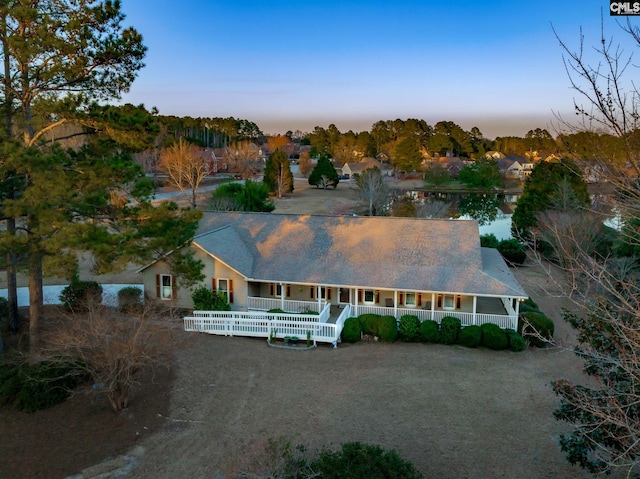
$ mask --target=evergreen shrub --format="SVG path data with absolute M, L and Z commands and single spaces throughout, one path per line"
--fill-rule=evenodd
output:
M 480 241 L 481 247 L 485 247 L 497 249 L 500 242 L 496 237 L 494 234 L 487 234 L 485 235 L 481 235 L 480 237 Z
M 458 344 L 467 347 L 472 348 L 476 348 L 481 344 L 482 338 L 482 331 L 480 326 L 474 325 L 470 325 L 462 328 L 458 336 Z
M 490 323 L 486 323 L 481 325 L 482 335 L 482 345 L 490 349 L 499 350 L 506 349 L 508 345 L 508 341 L 507 336 L 503 330 L 498 326 L 494 324 Z
M 514 239 L 507 239 L 500 242 L 497 248 L 501 254 L 509 263 L 518 264 L 523 264 L 526 259 L 526 249 L 518 240 Z
M 527 298 L 526 300 L 521 302 L 519 310 L 521 314 L 526 312 L 533 311 L 540 311 L 539 307 L 538 306 L 531 298 Z
M 461 329 L 461 323 L 460 319 L 455 317 L 450 316 L 446 316 L 442 318 L 440 328 L 440 342 L 443 344 L 455 344 Z
M 397 340 L 398 330 L 397 321 L 395 317 L 390 315 L 382 316 L 378 319 L 377 335 L 382 341 L 393 342 Z
M 142 298 L 143 296 L 143 292 L 141 288 L 131 286 L 120 289 L 117 294 L 118 302 L 118 310 L 125 312 L 135 312 L 140 310 L 143 304 Z
M 378 327 L 381 316 L 377 314 L 361 314 L 359 318 L 361 325 L 362 331 L 366 334 L 375 335 L 373 336 L 378 336 Z
M 59 299 L 66 309 L 70 311 L 77 312 L 87 311 L 90 305 L 94 305 L 101 304 L 103 289 L 101 285 L 94 281 L 84 281 L 74 278 L 70 284 L 62 290 Z
M 223 292 L 215 292 L 204 286 L 200 286 L 192 292 L 192 301 L 194 306 L 194 310 L 205 311 L 230 311 L 231 307 L 227 300 L 227 298 Z
M 33 412 L 51 407 L 66 400 L 80 383 L 86 379 L 86 374 L 72 365 L 48 361 L 19 365 L 6 363 L 0 364 L 0 404 L 9 405 L 20 411 Z
M 436 321 L 432 320 L 426 320 L 421 323 L 420 330 L 420 336 L 422 341 L 430 343 L 436 343 L 440 342 L 440 326 Z
M 333 451 L 325 448 L 321 450 L 317 458 L 311 462 L 310 469 L 324 479 L 422 479 L 422 475 L 411 462 L 403 460 L 395 450 L 386 450 L 379 446 L 354 442 L 341 444 L 341 450 Z
M 527 347 L 527 341 L 516 331 L 512 329 L 505 329 L 504 331 L 507 337 L 508 341 L 508 347 L 511 351 L 515 352 L 519 352 L 524 351 Z
M 538 334 L 544 338 L 551 339 L 553 338 L 554 330 L 554 322 L 542 312 L 529 311 L 521 315 L 523 319 L 523 324 L 521 328 L 522 335 L 532 346 L 539 347 L 544 347 L 547 343 L 542 339 L 537 336 Z M 525 324 L 529 322 L 529 326 Z
M 399 333 L 403 341 L 410 342 L 420 341 L 420 321 L 418 317 L 414 315 L 404 315 L 400 317 L 399 324 Z
M 342 341 L 349 343 L 354 343 L 360 341 L 361 337 L 361 331 L 362 331 L 360 322 L 357 317 L 351 317 L 346 319 L 343 327 L 342 334 Z

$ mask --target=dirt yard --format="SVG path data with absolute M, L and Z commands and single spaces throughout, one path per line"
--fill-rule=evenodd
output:
M 149 384 L 139 388 L 127 411 L 114 415 L 103 398 L 80 395 L 62 405 L 32 415 L 0 410 L 0 478 L 60 478 L 80 473 L 82 469 L 123 453 L 135 456 L 136 467 L 125 476 L 132 479 L 229 478 L 244 468 L 269 439 L 284 435 L 312 449 L 348 441 L 368 442 L 397 450 L 402 457 L 413 462 L 426 478 L 572 478 L 589 476 L 568 464 L 560 452 L 556 440 L 569 426 L 556 422 L 551 414 L 558 403 L 548 384 L 559 377 L 581 380 L 580 364 L 573 354 L 558 348 L 530 349 L 522 353 L 500 352 L 443 345 L 362 343 L 331 348 L 325 344 L 309 352 L 271 349 L 263 339 L 217 337 L 199 333 L 185 333 L 185 347 L 177 351 L 169 373 L 160 369 Z M 530 295 L 556 323 L 556 337 L 567 347 L 574 339 L 572 331 L 559 317 L 560 306 L 572 307 L 560 297 L 541 267 L 531 264 L 514 272 Z M 292 198 L 277 201 L 277 212 L 334 213 L 353 204 L 352 191 L 341 184 L 335 192 L 297 187 Z

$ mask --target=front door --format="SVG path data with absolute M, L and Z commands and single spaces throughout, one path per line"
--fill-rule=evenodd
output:
M 340 288 L 339 291 L 339 301 L 341 304 L 345 304 L 350 303 L 350 290 L 347 288 Z

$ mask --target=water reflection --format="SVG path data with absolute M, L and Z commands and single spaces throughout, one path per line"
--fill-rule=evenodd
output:
M 411 212 L 411 216 L 426 218 L 473 219 L 478 220 L 480 235 L 493 234 L 500 240 L 511 238 L 511 216 L 519 195 L 504 195 L 469 193 L 451 193 L 408 190 L 410 191 L 396 191 L 393 195 L 393 204 L 396 206 L 402 203 L 404 207 L 391 209 L 402 215 L 408 215 L 401 212 Z M 412 208 L 406 208 L 406 202 L 411 202 Z
M 458 210 L 461 215 L 477 220 L 480 226 L 487 225 L 496 220 L 499 210 L 500 202 L 496 195 L 478 194 L 473 193 L 468 195 L 461 197 L 458 206 Z

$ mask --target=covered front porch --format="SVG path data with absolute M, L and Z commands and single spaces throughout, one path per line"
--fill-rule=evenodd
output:
M 250 285 L 250 292 L 259 294 L 247 297 L 246 311 L 283 311 L 289 313 L 320 313 L 327 310 L 325 306 L 330 305 L 331 314 L 326 318 L 327 323 L 333 321 L 347 305 L 352 316 L 367 314 L 391 315 L 398 319 L 404 315 L 415 315 L 422 321 L 429 319 L 439 323 L 444 316 L 453 316 L 459 318 L 463 326 L 493 323 L 504 329 L 517 329 L 520 297 L 497 297 L 452 293 L 386 290 L 318 285 L 298 285 L 267 283 Z

